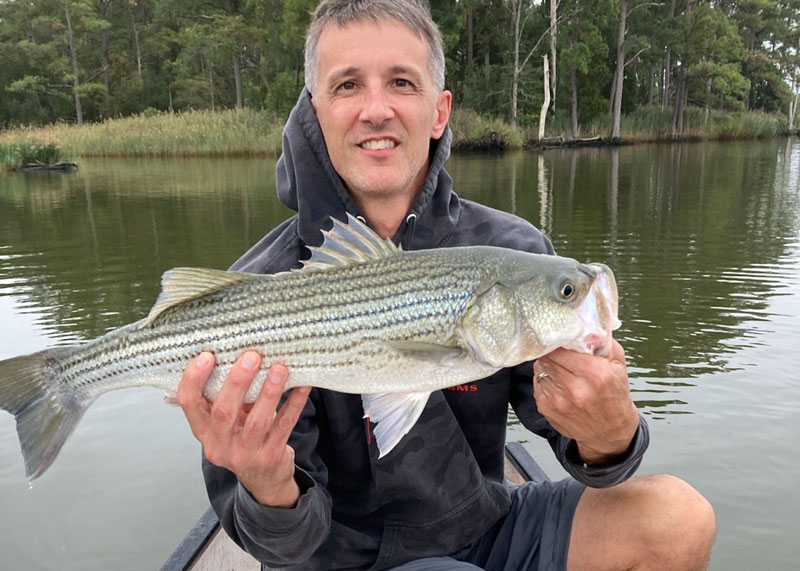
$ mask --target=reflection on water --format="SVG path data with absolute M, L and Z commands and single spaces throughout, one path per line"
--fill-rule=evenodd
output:
M 638 377 L 683 378 L 729 369 L 730 340 L 747 340 L 750 321 L 770 318 L 764 313 L 771 297 L 781 295 L 797 285 L 796 241 L 798 224 L 797 169 L 788 164 L 800 157 L 800 147 L 779 141 L 728 146 L 707 144 L 633 147 L 556 152 L 507 158 L 517 179 L 514 185 L 517 212 L 549 233 L 559 253 L 580 259 L 605 261 L 615 270 L 619 286 L 623 329 L 619 332 Z M 490 185 L 479 172 L 479 161 L 458 161 L 452 175 L 466 195 L 507 210 L 507 198 L 495 189 L 512 186 L 505 180 Z
M 636 405 L 653 420 L 654 433 L 679 421 L 699 431 L 727 435 L 727 427 L 760 417 L 752 410 L 732 412 L 753 397 L 752 379 L 759 379 L 763 417 L 792 429 L 789 413 L 798 403 L 794 382 L 796 363 L 797 320 L 800 316 L 800 141 L 778 140 L 753 143 L 649 146 L 453 157 L 447 165 L 460 195 L 527 218 L 550 235 L 559 254 L 610 264 L 618 278 L 622 327 L 617 335 L 626 349 Z M 261 159 L 86 160 L 76 173 L 5 174 L 0 181 L 0 359 L 55 344 L 89 339 L 145 316 L 158 293 L 161 272 L 175 266 L 225 267 L 290 213 L 274 197 L 274 161 Z M 53 533 L 44 543 L 83 569 L 101 561 L 106 568 L 153 568 L 162 561 L 205 504 L 197 463 L 197 449 L 179 412 L 150 409 L 158 397 L 145 392 L 104 398 L 92 408 L 59 460 L 31 496 L 21 495 L 22 468 L 11 418 L 0 413 L 0 506 L 23 527 L 13 538 L 0 539 L 0 549 L 20 568 L 54 568 L 23 538 Z M 128 529 L 112 531 L 99 515 L 91 535 L 70 530 L 70 515 L 97 508 L 96 495 L 110 495 L 109 519 L 123 496 L 134 503 Z M 670 432 L 649 458 L 675 469 L 686 455 L 714 456 L 705 442 L 690 444 L 694 434 Z M 164 518 L 159 537 L 148 537 L 148 553 L 129 544 L 130 535 L 152 533 L 149 516 L 168 505 L 173 519 Z M 740 437 L 738 454 L 774 459 L 780 452 Z M 698 480 L 716 481 L 717 472 L 692 467 Z M 84 504 L 70 495 L 75 488 L 91 490 Z M 60 509 L 64 515 L 43 526 L 40 519 Z M 790 552 L 780 546 L 771 550 L 777 563 Z M 94 534 L 103 535 L 104 550 L 92 546 Z M 511 436 L 528 439 L 518 429 L 512 417 Z M 738 536 L 721 545 L 744 545 Z M 730 496 L 722 495 L 717 502 L 724 507 Z M 121 483 L 121 473 L 136 475 Z M 165 489 L 181 491 L 166 498 Z

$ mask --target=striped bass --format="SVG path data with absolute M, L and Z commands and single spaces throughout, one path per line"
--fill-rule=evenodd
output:
M 112 390 L 148 385 L 175 392 L 187 362 L 202 351 L 214 352 L 217 363 L 204 389 L 206 397 L 213 401 L 238 355 L 250 348 L 262 353 L 262 369 L 247 393 L 246 402 L 255 401 L 271 362 L 281 362 L 290 369 L 286 389 L 304 385 L 361 395 L 365 413 L 376 424 L 374 432 L 381 457 L 389 452 L 417 421 L 432 391 L 487 377 L 497 370 L 539 357 L 559 347 L 600 354 L 610 351 L 611 331 L 618 327 L 616 285 L 612 271 L 603 264 L 582 264 L 572 259 L 486 246 L 406 251 L 383 239 L 350 214 L 347 225 L 335 219 L 322 244 L 301 269 L 269 275 L 261 275 L 193 268 L 175 268 L 162 275 L 162 292 L 147 317 L 83 344 L 57 347 L 0 362 L 0 408 L 14 414 L 28 478 L 35 479 L 49 467 L 85 411 L 98 396 Z

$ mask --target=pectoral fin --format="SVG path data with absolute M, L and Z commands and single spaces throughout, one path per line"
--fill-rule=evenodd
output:
M 430 396 L 430 392 L 412 392 L 408 393 L 388 393 L 366 394 L 362 395 L 362 401 L 366 417 L 376 423 L 374 433 L 379 451 L 379 459 L 389 453 L 410 430 L 418 420 Z

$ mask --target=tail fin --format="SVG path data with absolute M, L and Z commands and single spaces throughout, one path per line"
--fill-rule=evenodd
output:
M 64 346 L 14 358 L 0 362 L 0 408 L 15 415 L 18 435 L 26 467 L 26 473 L 31 481 L 40 476 L 52 464 L 66 440 L 73 430 L 93 399 L 76 392 L 62 382 L 59 364 L 60 357 L 72 352 L 77 346 Z

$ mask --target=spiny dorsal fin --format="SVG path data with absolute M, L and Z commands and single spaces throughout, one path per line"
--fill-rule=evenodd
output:
M 323 244 L 319 247 L 308 247 L 312 252 L 311 258 L 303 262 L 303 270 L 310 269 L 327 269 L 333 267 L 359 263 L 373 259 L 378 259 L 396 254 L 402 250 L 389 239 L 384 239 L 357 218 L 347 212 L 348 224 L 343 223 L 332 217 L 333 226 L 330 230 L 322 232 L 324 237 Z
M 142 320 L 142 327 L 149 326 L 162 314 L 170 308 L 240 282 L 257 278 L 255 274 L 201 268 L 179 267 L 166 271 L 162 276 L 162 290 L 146 319 Z

